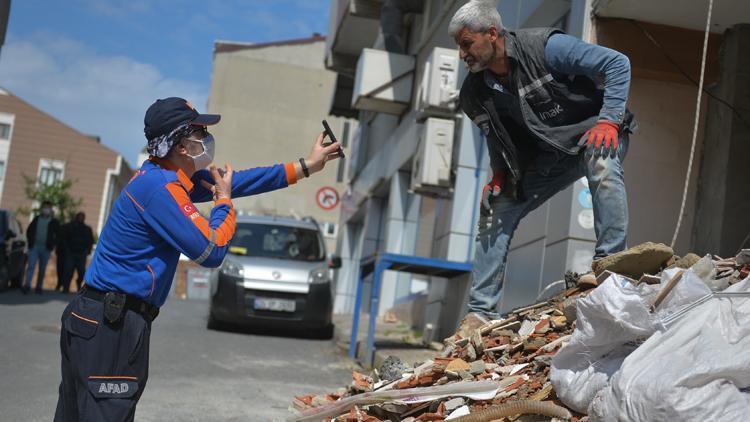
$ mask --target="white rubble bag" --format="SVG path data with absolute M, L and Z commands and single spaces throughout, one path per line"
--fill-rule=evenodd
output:
M 640 343 L 662 328 L 661 319 L 686 305 L 711 292 L 702 280 L 688 270 L 666 299 L 662 303 L 655 315 L 648 311 L 657 294 L 679 270 L 664 271 L 660 285 L 633 285 L 624 278 L 615 274 L 609 277 L 589 295 L 577 301 L 576 328 L 568 344 L 559 350 L 552 360 L 550 379 L 560 400 L 569 407 L 581 413 L 587 413 L 590 405 L 599 391 L 606 388 L 614 374 L 619 370 L 628 356 L 637 348 Z
M 667 328 L 660 329 L 625 359 L 620 370 L 613 375 L 608 386 L 597 393 L 588 410 L 590 421 L 750 421 L 750 298 L 746 297 L 714 297 L 691 310 Z M 724 292 L 750 292 L 750 277 L 728 288 Z

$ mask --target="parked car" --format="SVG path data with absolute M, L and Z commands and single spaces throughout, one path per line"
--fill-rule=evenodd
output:
M 22 227 L 12 211 L 0 209 L 0 291 L 6 290 L 10 287 L 14 288 L 19 287 L 22 282 L 27 255 L 26 250 L 26 241 L 24 236 Z
M 236 325 L 271 327 L 286 327 L 317 331 L 323 337 L 331 337 L 333 332 L 332 316 L 333 296 L 332 270 L 341 266 L 341 258 L 327 256 L 322 234 L 316 222 L 310 219 L 298 219 L 266 216 L 238 216 L 234 238 L 230 244 L 229 252 L 223 263 L 211 276 L 211 293 L 208 328 L 216 328 L 225 323 Z

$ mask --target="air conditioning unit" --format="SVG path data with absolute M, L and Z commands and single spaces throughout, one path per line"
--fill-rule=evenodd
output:
M 450 195 L 452 155 L 455 123 L 453 119 L 427 118 L 420 132 L 417 153 L 413 158 L 411 184 L 411 190 L 417 193 L 433 196 L 445 196 Z
M 421 86 L 420 84 L 419 107 L 424 113 L 435 112 L 453 112 L 455 109 L 455 99 L 458 93 L 458 85 L 459 55 L 457 50 L 439 47 L 435 47 L 426 61 Z
M 401 114 L 410 105 L 415 63 L 414 56 L 392 53 L 386 51 L 364 48 L 358 60 L 352 98 L 352 106 L 357 109 L 394 114 Z

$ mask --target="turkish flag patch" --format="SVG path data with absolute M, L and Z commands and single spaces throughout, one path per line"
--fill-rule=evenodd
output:
M 181 206 L 181 209 L 184 214 L 192 219 L 198 212 L 195 206 L 191 203 L 186 203 Z

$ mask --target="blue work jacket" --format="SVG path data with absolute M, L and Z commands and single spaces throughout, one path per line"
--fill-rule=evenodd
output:
M 212 193 L 201 184 L 202 179 L 214 184 L 210 173 L 205 169 L 198 171 L 190 179 L 180 170 L 170 166 L 167 161 L 151 158 L 145 162 L 121 192 L 101 233 L 93 259 L 85 275 L 85 285 L 103 291 L 122 292 L 140 298 L 157 307 L 162 305 L 167 298 L 181 253 L 205 267 L 218 267 L 224 259 L 235 230 L 235 213 L 231 200 L 217 200 L 207 220 L 198 212 L 193 203 L 212 201 Z M 232 197 L 250 196 L 282 188 L 297 182 L 293 163 L 235 171 L 232 178 Z

